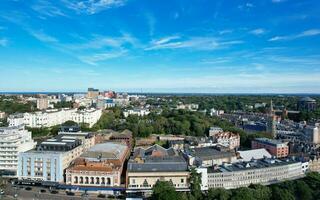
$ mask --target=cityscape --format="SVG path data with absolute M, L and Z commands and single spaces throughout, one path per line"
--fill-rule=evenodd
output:
M 233 1 L 217 0 L 172 0 L 168 1 L 132 0 L 2 0 L 0 8 L 0 200 L 75 200 L 79 199 L 174 200 L 315 200 L 320 198 L 320 17 L 320 3 L 315 0 L 237 0 Z

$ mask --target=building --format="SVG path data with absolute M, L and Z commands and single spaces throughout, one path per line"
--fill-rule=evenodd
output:
M 0 130 L 0 170 L 8 170 L 14 172 L 12 173 L 16 173 L 17 169 L 18 161 L 18 154 L 21 152 L 25 152 L 30 150 L 34 148 L 36 144 L 37 143 L 32 140 L 32 133 L 28 131 L 23 127 L 25 126 L 20 126 L 16 127 L 1 127 Z
M 208 188 L 218 188 L 233 189 L 241 187 L 246 187 L 252 184 L 258 184 L 267 185 L 287 180 L 291 180 L 300 178 L 304 177 L 305 167 L 306 167 L 305 163 L 298 162 L 289 160 L 284 161 L 276 159 L 265 158 L 260 160 L 254 160 L 247 162 L 243 162 L 231 164 L 225 164 L 220 166 L 216 168 L 208 167 Z
M 302 133 L 303 131 L 304 140 L 314 144 L 320 144 L 320 128 L 317 126 L 307 126 L 303 128 Z
M 8 119 L 9 126 L 25 125 L 32 128 L 49 127 L 61 124 L 67 121 L 73 121 L 77 123 L 83 123 L 87 124 L 91 127 L 99 120 L 102 114 L 102 111 L 98 109 L 86 109 L 82 110 L 72 109 L 68 109 L 64 108 L 59 110 L 57 109 L 53 109 L 44 111 L 40 111 L 31 113 L 20 113 L 9 115 Z
M 110 141 L 117 142 L 122 142 L 126 143 L 129 148 L 130 148 L 130 150 L 133 145 L 133 138 L 132 133 L 131 131 L 126 129 L 126 130 L 123 131 L 119 133 L 120 132 L 113 132 L 110 138 L 109 139 Z
M 232 163 L 237 161 L 237 159 L 236 155 L 234 151 L 227 150 L 222 148 L 222 149 L 217 148 L 219 147 L 210 146 L 209 147 L 205 147 L 197 148 L 190 149 L 185 152 L 188 158 L 189 165 L 201 166 L 206 167 L 217 165 L 220 165 L 224 163 Z
M 37 109 L 42 110 L 44 110 L 48 108 L 49 106 L 49 101 L 47 97 L 40 97 L 42 98 L 37 98 L 37 103 L 36 101 L 37 105 Z
M 317 106 L 316 100 L 309 97 L 304 97 L 300 99 L 297 104 L 297 107 L 299 111 L 312 111 L 316 110 Z
M 238 160 L 248 162 L 252 160 L 254 160 L 266 158 L 272 158 L 272 156 L 267 150 L 262 148 L 263 149 L 257 149 L 241 151 L 237 151 Z
M 265 148 L 269 153 L 277 158 L 287 157 L 289 153 L 289 148 L 287 143 L 279 140 L 270 139 L 266 138 L 257 138 L 252 141 L 251 146 L 252 149 L 256 149 Z
M 210 127 L 209 132 L 209 136 L 213 136 L 217 134 L 218 133 L 224 132 L 223 131 L 223 129 L 219 127 Z
M 185 110 L 196 111 L 199 109 L 199 105 L 197 104 L 179 104 L 178 106 L 177 104 L 177 109 L 181 109 Z
M 189 186 L 188 180 L 189 178 L 189 174 L 187 161 L 184 158 L 180 153 L 172 148 L 166 149 L 158 145 L 154 145 L 146 149 L 138 148 L 135 150 L 133 155 L 130 159 L 128 163 L 127 172 L 127 192 L 150 192 L 157 181 L 170 181 L 177 191 L 187 191 Z
M 240 135 L 236 133 L 228 132 L 220 132 L 213 135 L 212 134 L 213 142 L 216 143 L 217 143 L 221 145 L 230 149 L 235 149 L 239 147 L 240 147 Z
M 73 136 L 62 134 L 60 134 L 54 138 L 46 140 L 38 145 L 37 148 L 23 153 L 19 153 L 18 168 L 17 175 L 19 181 L 42 182 L 44 184 L 47 182 L 55 182 L 62 183 L 65 181 L 64 174 L 65 169 L 68 167 L 70 163 L 78 157 L 85 151 L 91 147 L 89 145 L 94 138 L 88 132 L 82 140 L 79 136 Z
M 80 124 L 88 124 L 89 127 L 92 127 L 100 118 L 102 114 L 102 110 L 98 109 L 90 108 L 92 109 L 77 110 L 77 112 L 72 113 L 71 116 L 71 121 L 73 121 Z
M 92 99 L 97 98 L 99 95 L 99 89 L 89 88 L 88 89 L 87 94 L 87 98 Z
M 128 109 L 130 110 L 123 111 L 123 113 L 124 117 L 128 117 L 130 115 L 144 116 L 149 114 L 151 112 L 147 109 Z
M 4 119 L 6 117 L 6 113 L 1 111 L 0 112 L 0 119 Z
M 130 150 L 126 144 L 118 143 L 113 143 L 109 142 L 95 145 L 85 152 L 78 158 L 74 161 L 73 165 L 69 167 L 66 171 L 66 184 L 71 185 L 87 186 L 104 187 L 121 187 L 121 176 L 126 158 L 129 156 Z

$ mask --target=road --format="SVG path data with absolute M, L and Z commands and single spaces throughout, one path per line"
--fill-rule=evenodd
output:
M 99 198 L 98 199 L 97 194 L 90 194 L 89 193 L 87 197 L 81 196 L 84 192 L 75 192 L 75 195 L 73 196 L 66 195 L 66 192 L 63 190 L 59 190 L 59 194 L 54 194 L 50 193 L 48 189 L 44 189 L 47 191 L 41 194 L 40 190 L 45 188 L 35 187 L 29 187 L 33 189 L 31 190 L 26 190 L 25 188 L 30 186 L 28 186 L 20 187 L 22 186 L 12 187 L 9 183 L 5 189 L 5 194 L 4 196 L 0 196 L 0 199 L 5 200 L 11 200 L 15 199 L 20 200 L 38 200 L 42 199 L 51 200 L 80 200 L 78 199 L 85 200 L 99 200 L 108 199 L 106 198 Z M 17 195 L 18 196 L 14 197 L 16 193 Z

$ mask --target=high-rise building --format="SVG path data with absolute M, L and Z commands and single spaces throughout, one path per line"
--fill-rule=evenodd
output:
M 37 109 L 42 110 L 44 110 L 48 108 L 49 106 L 49 101 L 47 97 L 40 97 L 42 98 L 38 98 L 37 101 Z
M 25 152 L 34 148 L 36 144 L 32 139 L 32 134 L 23 127 L 25 126 L 19 126 L 15 127 L 1 127 L 0 130 L 0 170 L 7 170 L 11 171 L 15 173 L 17 171 L 18 159 L 18 154 L 21 152 Z
M 92 88 L 88 88 L 87 94 L 87 98 L 88 98 L 92 99 L 98 97 L 99 95 L 99 90 L 97 89 Z

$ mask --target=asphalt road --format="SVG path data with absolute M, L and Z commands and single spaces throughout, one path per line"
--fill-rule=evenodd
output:
M 20 188 L 22 186 L 12 187 L 9 183 L 5 189 L 5 194 L 4 196 L 0 196 L 0 199 L 7 200 L 11 200 L 15 199 L 20 200 L 38 200 L 42 199 L 49 200 L 80 200 L 78 199 L 87 200 L 99 200 L 108 199 L 106 198 L 99 198 L 98 199 L 97 194 L 88 194 L 88 196 L 80 196 L 84 193 L 82 192 L 75 192 L 75 195 L 73 196 L 66 195 L 66 194 L 65 190 L 59 190 L 59 194 L 54 194 L 50 193 L 48 189 L 44 189 L 47 191 L 41 194 L 40 190 L 45 188 L 35 187 L 29 187 L 33 189 L 31 190 L 26 190 L 25 188 L 30 186 L 24 186 Z M 16 196 L 15 198 L 15 194 L 17 194 Z

